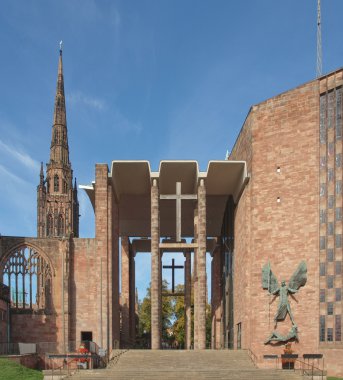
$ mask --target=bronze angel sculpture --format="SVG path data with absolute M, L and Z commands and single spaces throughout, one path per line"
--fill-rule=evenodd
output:
M 279 295 L 279 302 L 278 307 L 276 313 L 274 317 L 275 327 L 276 329 L 278 321 L 281 321 L 285 319 L 288 313 L 290 317 L 292 323 L 293 335 L 292 337 L 297 339 L 297 325 L 295 324 L 288 297 L 289 294 L 293 294 L 297 292 L 300 288 L 306 284 L 307 278 L 307 269 L 306 262 L 302 261 L 296 270 L 293 274 L 287 285 L 285 280 L 282 280 L 279 286 L 278 281 L 274 274 L 271 270 L 270 263 L 265 265 L 262 270 L 262 285 L 263 289 L 267 289 L 270 294 L 275 296 Z M 272 340 L 276 340 L 280 341 L 280 339 L 268 339 L 267 344 Z M 272 337 L 277 334 L 275 330 L 271 336 Z M 286 340 L 291 338 L 285 339 Z

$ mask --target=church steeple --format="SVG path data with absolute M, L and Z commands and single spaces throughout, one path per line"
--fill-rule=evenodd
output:
M 46 171 L 46 181 L 44 181 L 44 174 L 43 167 L 41 167 L 40 184 L 37 189 L 38 203 L 38 226 L 37 224 L 38 237 L 59 237 L 72 235 L 77 238 L 79 234 L 79 206 L 77 196 L 77 190 L 73 186 L 73 173 L 69 159 L 69 152 L 67 128 L 63 70 L 62 53 L 62 47 L 60 43 L 57 83 L 54 108 L 51 143 L 50 148 L 50 159 Z
M 58 66 L 58 71 L 56 91 L 55 100 L 53 121 L 52 136 L 50 151 L 50 161 L 59 162 L 65 165 L 69 165 L 69 150 L 67 133 L 66 110 L 65 102 L 64 83 L 63 71 L 62 52 L 62 48 L 60 45 L 60 50 Z

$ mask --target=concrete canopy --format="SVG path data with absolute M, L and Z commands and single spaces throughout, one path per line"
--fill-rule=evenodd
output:
M 109 182 L 112 186 L 119 208 L 120 219 L 119 224 L 119 232 L 121 236 L 142 237 L 150 237 L 150 215 L 151 211 L 150 194 L 152 180 L 157 178 L 161 195 L 171 195 L 176 193 L 176 182 L 181 182 L 181 194 L 197 194 L 197 182 L 200 178 L 204 179 L 207 193 L 207 237 L 215 237 L 220 235 L 223 217 L 228 196 L 232 195 L 236 204 L 247 180 L 246 163 L 242 161 L 209 161 L 206 172 L 201 172 L 196 161 L 165 161 L 160 161 L 159 172 L 152 172 L 148 161 L 112 161 L 111 170 L 109 174 Z M 176 222 L 176 201 L 169 199 L 160 199 L 160 237 L 174 237 Z M 194 221 L 193 212 L 196 200 L 182 200 L 182 237 L 194 237 Z M 95 191 L 95 181 L 89 186 L 80 186 L 88 194 L 94 209 Z

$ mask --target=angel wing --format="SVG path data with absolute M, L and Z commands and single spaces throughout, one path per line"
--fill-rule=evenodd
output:
M 262 285 L 263 289 L 268 289 L 269 293 L 273 293 L 279 287 L 277 278 L 271 270 L 270 262 L 269 262 L 263 266 L 262 271 Z
M 298 290 L 298 289 L 306 284 L 307 278 L 307 266 L 305 261 L 302 261 L 298 266 L 298 267 L 290 279 L 288 287 L 294 290 Z

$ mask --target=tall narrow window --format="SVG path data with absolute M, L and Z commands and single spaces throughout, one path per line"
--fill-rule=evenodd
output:
M 62 215 L 61 214 L 58 216 L 57 231 L 57 235 L 59 236 L 63 236 L 64 234 L 64 219 Z
M 341 315 L 336 315 L 335 318 L 335 341 L 341 342 L 341 326 L 342 324 L 341 319 Z
M 320 336 L 320 342 L 324 342 L 325 340 L 325 317 L 326 316 L 322 315 L 320 317 L 320 332 L 319 330 Z
M 52 214 L 48 214 L 47 218 L 47 222 L 46 226 L 47 230 L 47 236 L 49 237 L 53 236 L 53 219 Z
M 54 192 L 59 192 L 59 178 L 57 174 L 54 176 Z

